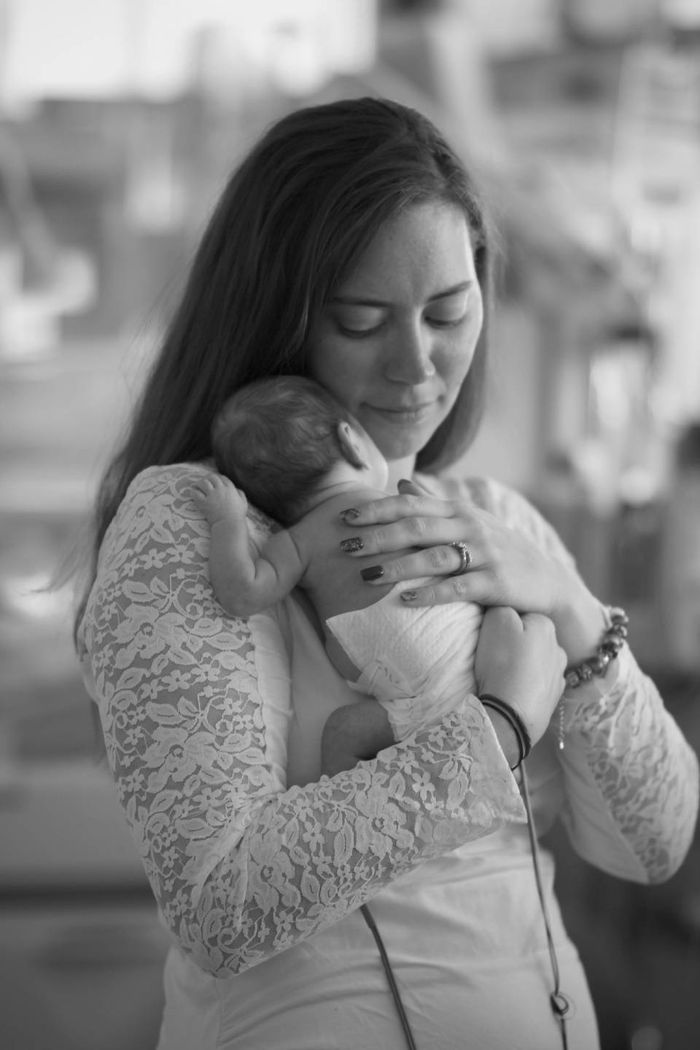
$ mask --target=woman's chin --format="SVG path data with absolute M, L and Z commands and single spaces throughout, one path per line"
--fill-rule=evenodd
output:
M 391 417 L 377 413 L 373 419 L 366 418 L 362 420 L 364 426 L 386 459 L 390 462 L 416 457 L 420 451 L 430 440 L 442 420 L 436 420 L 434 414 L 431 419 L 415 420 L 398 415 Z

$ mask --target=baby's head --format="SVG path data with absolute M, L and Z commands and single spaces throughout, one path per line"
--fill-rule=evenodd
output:
M 305 512 L 309 499 L 335 468 L 344 465 L 357 472 L 358 480 L 380 487 L 386 482 L 376 477 L 376 465 L 386 466 L 375 445 L 353 417 L 315 381 L 301 376 L 276 376 L 251 382 L 230 397 L 218 413 L 212 427 L 212 445 L 217 469 L 243 490 L 251 503 L 284 525 L 295 523 Z

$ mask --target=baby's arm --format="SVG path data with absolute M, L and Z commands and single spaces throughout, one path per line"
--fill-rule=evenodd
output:
M 247 499 L 228 478 L 216 473 L 193 480 L 191 494 L 194 501 L 209 523 L 211 530 L 211 542 L 209 558 L 210 577 L 218 601 L 229 614 L 242 617 L 253 615 L 286 596 L 300 580 L 305 570 L 297 549 L 289 533 L 284 531 L 273 534 L 266 543 L 262 555 L 256 559 L 250 552 L 246 517 Z

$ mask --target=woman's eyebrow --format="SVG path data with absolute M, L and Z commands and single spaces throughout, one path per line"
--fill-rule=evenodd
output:
M 433 302 L 440 299 L 446 298 L 467 290 L 474 284 L 474 280 L 466 280 L 462 282 L 430 297 L 428 301 Z
M 352 305 L 376 307 L 388 307 L 392 305 L 391 302 L 385 301 L 362 295 L 358 296 L 348 295 L 334 295 L 328 301 L 332 304 Z M 427 301 L 431 303 L 454 295 L 467 290 L 474 284 L 474 280 L 466 280 L 431 296 Z

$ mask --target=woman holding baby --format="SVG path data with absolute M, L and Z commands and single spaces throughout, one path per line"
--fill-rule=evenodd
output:
M 491 234 L 480 193 L 458 157 L 426 118 L 386 99 L 357 99 L 296 111 L 272 126 L 233 174 L 202 238 L 185 290 L 134 415 L 126 442 L 105 473 L 95 517 L 93 572 L 78 619 L 78 644 L 89 688 L 99 708 L 110 765 L 151 886 L 173 940 L 165 971 L 166 1005 L 158 1050 L 348 1050 L 356 1048 L 595 1050 L 599 1037 L 586 980 L 553 898 L 553 861 L 532 842 L 531 830 L 559 816 L 581 858 L 622 878 L 651 883 L 672 876 L 693 837 L 698 791 L 697 760 L 625 642 L 624 614 L 608 610 L 590 593 L 556 534 L 521 496 L 489 479 L 470 479 L 461 464 L 482 412 L 491 301 Z M 476 652 L 477 689 L 445 717 L 390 746 L 378 738 L 375 753 L 328 777 L 322 742 L 340 738 L 359 698 L 327 660 L 319 623 L 301 591 L 246 620 L 228 616 L 215 599 L 207 570 L 209 527 L 190 496 L 192 481 L 212 471 L 210 423 L 227 397 L 253 379 L 280 374 L 308 375 L 320 383 L 355 416 L 389 462 L 391 496 L 347 510 L 337 529 L 348 558 L 362 557 L 367 588 L 430 576 L 403 599 L 417 606 L 469 601 L 486 609 Z M 250 507 L 250 542 L 259 548 L 274 523 Z

